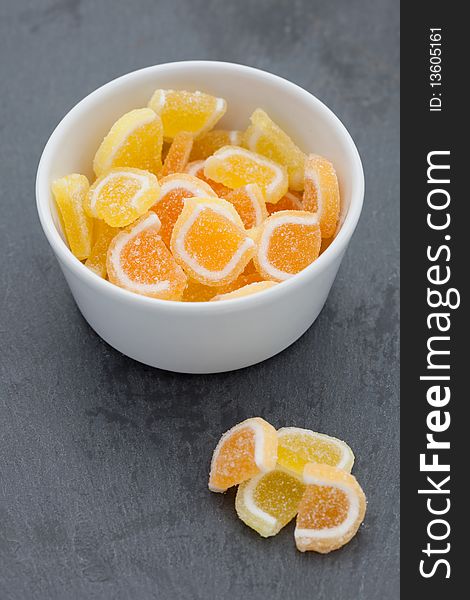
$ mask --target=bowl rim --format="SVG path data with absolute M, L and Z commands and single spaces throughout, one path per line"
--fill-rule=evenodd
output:
M 60 262 L 69 268 L 84 284 L 105 295 L 118 297 L 125 302 L 147 307 L 153 307 L 157 310 L 180 311 L 184 313 L 221 312 L 228 312 L 242 307 L 247 308 L 252 304 L 262 302 L 271 303 L 285 294 L 291 293 L 305 281 L 320 274 L 344 252 L 354 232 L 362 210 L 365 185 L 363 167 L 358 150 L 350 134 L 337 115 L 315 96 L 296 84 L 278 75 L 250 66 L 229 62 L 205 60 L 187 60 L 163 63 L 142 68 L 120 76 L 99 87 L 87 95 L 70 109 L 56 126 L 45 145 L 39 161 L 36 179 L 36 204 L 40 222 L 47 240 Z M 151 72 L 157 74 L 165 71 L 186 69 L 189 65 L 191 69 L 202 67 L 207 68 L 221 68 L 233 73 L 242 71 L 260 79 L 269 80 L 280 86 L 289 88 L 315 106 L 342 136 L 350 151 L 353 180 L 350 204 L 347 213 L 339 231 L 333 242 L 316 260 L 303 270 L 280 284 L 256 294 L 217 302 L 185 302 L 152 298 L 129 291 L 104 279 L 89 269 L 74 256 L 56 229 L 49 206 L 50 186 L 47 175 L 48 168 L 57 151 L 57 140 L 70 121 L 85 110 L 102 94 Z

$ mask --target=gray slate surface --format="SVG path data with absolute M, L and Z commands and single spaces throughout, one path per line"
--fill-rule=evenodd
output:
M 248 599 L 385 600 L 398 598 L 398 215 L 398 3 L 392 0 L 278 1 L 157 1 L 25 0 L 0 3 L 0 59 L 2 81 L 0 113 L 1 274 L 0 477 L 0 600 L 136 599 Z M 34 174 L 43 145 L 56 123 L 80 98 L 113 77 L 146 65 L 189 58 L 218 59 L 249 64 L 277 73 L 314 92 L 343 119 L 357 143 L 365 165 L 367 192 L 363 216 L 327 304 L 316 324 L 292 348 L 263 364 L 239 372 L 210 376 L 183 376 L 150 369 L 120 355 L 100 340 L 81 318 L 38 223 L 34 203 Z M 358 456 L 355 472 L 370 497 L 365 526 L 349 546 L 329 556 L 303 555 L 294 549 L 292 524 L 272 540 L 263 540 L 235 518 L 232 495 L 209 494 L 205 483 L 212 449 L 221 433 L 239 420 L 259 413 L 277 426 L 292 424 L 318 429 L 348 440 Z

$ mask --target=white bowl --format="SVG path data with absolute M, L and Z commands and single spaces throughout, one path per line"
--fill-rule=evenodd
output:
M 250 67 L 227 63 L 204 61 L 186 61 L 153 66 L 127 74 L 101 87 L 77 104 L 61 121 L 46 144 L 38 168 L 36 185 L 37 207 L 43 230 L 57 258 L 80 311 L 94 330 L 113 347 L 130 357 L 148 365 L 176 372 L 205 373 L 229 371 L 258 363 L 280 352 L 300 337 L 316 319 L 325 302 L 361 212 L 364 190 L 364 177 L 359 154 L 348 132 L 336 116 L 314 96 L 285 79 Z M 282 284 L 253 296 L 214 303 L 186 303 L 159 300 L 137 295 L 116 286 L 94 274 L 72 255 L 65 242 L 51 193 L 51 181 L 72 172 L 82 173 L 92 178 L 92 160 L 99 143 L 117 118 L 131 109 L 145 106 L 155 88 L 198 89 L 228 99 L 228 112 L 218 125 L 240 130 L 247 126 L 249 116 L 255 108 L 261 107 L 288 132 L 304 151 L 322 154 L 332 161 L 338 173 L 342 200 L 342 226 L 334 242 L 312 265 Z

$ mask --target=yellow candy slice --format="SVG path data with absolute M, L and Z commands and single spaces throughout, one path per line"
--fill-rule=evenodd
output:
M 93 220 L 84 212 L 84 202 L 87 196 L 89 188 L 89 183 L 85 176 L 77 174 L 72 174 L 56 180 L 52 183 L 52 191 L 55 199 L 65 236 L 72 252 L 79 260 L 86 259 L 90 254 L 92 246 L 93 232 Z
M 258 184 L 263 191 L 266 202 L 275 203 L 279 201 L 287 191 L 288 187 L 287 171 L 284 167 L 260 155 L 238 146 L 225 146 L 217 151 L 214 155 L 208 158 L 205 163 L 204 176 L 233 189 L 252 183 Z
M 111 227 L 101 220 L 95 220 L 94 229 L 94 234 L 95 240 L 90 254 L 85 263 L 86 266 L 100 277 L 106 278 L 107 274 L 106 261 L 108 248 L 113 238 L 119 233 L 120 229 L 118 228 Z
M 235 145 L 240 146 L 242 143 L 243 134 L 241 131 L 233 130 L 212 130 L 195 140 L 191 154 L 190 160 L 193 161 L 205 159 L 222 147 L 228 145 Z
M 342 547 L 354 537 L 364 519 L 366 510 L 366 498 L 362 489 L 355 478 L 344 470 L 324 464 L 307 464 L 304 469 L 303 478 L 306 489 L 298 508 L 297 520 L 294 535 L 297 548 L 301 551 L 315 551 L 321 553 L 327 553 Z
M 84 205 L 86 212 L 91 216 L 102 219 L 112 227 L 124 227 L 130 224 L 143 214 L 158 200 L 160 193 L 160 187 L 156 176 L 150 172 L 131 168 L 116 168 L 97 179 L 90 189 Z
M 173 139 L 178 132 L 185 131 L 197 136 L 209 131 L 226 112 L 226 100 L 197 91 L 193 92 L 183 90 L 157 89 L 150 100 L 148 106 L 162 118 L 165 139 Z
M 156 174 L 160 171 L 162 165 L 161 160 L 163 137 L 163 127 L 160 117 L 155 112 L 148 108 L 143 108 L 130 111 L 117 120 L 102 142 L 94 158 L 93 167 L 97 178 L 114 167 L 131 167 L 150 171 Z
M 255 475 L 273 470 L 276 464 L 277 448 L 277 438 L 276 431 L 270 424 L 260 417 L 255 417 L 247 419 L 233 427 L 222 436 L 217 445 L 213 454 L 209 479 L 209 490 L 216 492 L 223 492 L 234 485 L 241 483 Z
M 247 525 L 256 531 L 263 537 L 275 536 L 280 530 L 294 518 L 297 513 L 300 502 L 305 491 L 305 486 L 302 481 L 278 468 L 266 474 L 260 474 L 241 484 L 237 491 L 235 506 L 239 518 Z
M 344 442 L 336 438 L 309 430 L 295 427 L 286 427 L 278 430 L 278 464 L 292 474 L 300 477 L 307 463 L 321 463 L 340 468 L 350 473 L 354 462 L 354 455 L 350 447 Z
M 255 248 L 255 244 L 245 231 L 241 219 L 233 206 L 224 200 L 212 197 L 204 198 L 190 198 L 185 200 L 183 208 L 174 226 L 170 244 L 171 249 L 176 260 L 192 279 L 209 286 L 219 286 L 227 284 L 236 279 L 243 271 L 253 256 Z
M 278 282 L 270 281 L 263 281 L 259 282 L 255 282 L 244 286 L 234 291 L 216 295 L 216 296 L 211 299 L 211 301 L 220 301 L 234 299 L 255 294 L 275 286 Z
M 266 112 L 259 108 L 253 112 L 250 118 L 252 125 L 250 125 L 244 135 L 244 145 L 251 150 L 263 155 L 276 162 L 283 165 L 287 168 L 289 179 L 289 187 L 294 190 L 299 191 L 303 189 L 304 185 L 304 167 L 306 156 L 280 127 L 270 119 Z

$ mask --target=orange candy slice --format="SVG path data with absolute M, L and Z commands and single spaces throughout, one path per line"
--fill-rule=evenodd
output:
M 161 117 L 164 131 L 164 138 L 173 139 L 178 132 L 185 131 L 197 136 L 209 131 L 225 113 L 227 105 L 225 100 L 198 91 L 192 92 L 183 90 L 157 89 L 150 100 L 148 106 Z
M 275 286 L 278 282 L 270 281 L 263 281 L 259 282 L 255 282 L 244 286 L 234 291 L 216 295 L 211 301 L 220 301 L 234 299 L 247 296 L 252 295 L 270 288 Z
M 251 150 L 259 153 L 278 163 L 283 165 L 287 168 L 289 179 L 289 187 L 294 190 L 301 191 L 304 186 L 304 167 L 306 156 L 280 127 L 270 119 L 266 112 L 259 108 L 253 112 L 250 118 L 252 124 L 247 130 L 244 135 L 244 144 Z
M 241 131 L 231 130 L 212 130 L 195 140 L 191 156 L 191 161 L 201 160 L 205 159 L 222 147 L 228 145 L 236 145 L 241 146 L 243 134 Z
M 321 230 L 322 238 L 330 238 L 335 234 L 340 212 L 340 197 L 338 181 L 335 170 L 331 162 L 323 157 L 312 154 L 308 156 L 305 166 L 305 186 L 303 200 L 304 210 L 317 213 Z
M 225 146 L 217 151 L 206 160 L 204 170 L 205 176 L 232 189 L 240 187 L 250 183 L 257 183 L 262 189 L 266 202 L 277 203 L 287 191 L 288 185 L 287 172 L 285 168 L 267 158 L 238 146 Z
M 205 160 L 197 160 L 189 163 L 186 168 L 186 173 L 192 175 L 205 182 L 211 187 L 218 197 L 223 198 L 231 191 L 229 188 L 206 177 L 204 173 Z
M 245 481 L 258 474 L 270 471 L 275 468 L 277 456 L 277 437 L 276 430 L 270 424 L 260 417 L 255 417 L 246 420 L 233 427 L 222 436 L 214 451 L 212 459 L 209 480 L 209 490 L 216 492 L 225 492 L 228 488 Z
M 119 167 L 131 167 L 158 173 L 161 167 L 161 156 L 163 137 L 163 127 L 160 117 L 147 107 L 130 111 L 118 119 L 102 142 L 94 158 L 93 165 L 95 173 L 98 177 L 112 168 Z
M 127 290 L 143 295 L 161 299 L 180 300 L 187 283 L 187 278 L 183 271 L 178 265 L 158 234 L 160 227 L 160 221 L 155 213 L 149 212 L 132 225 L 114 237 L 107 252 L 107 268 L 109 280 L 113 283 Z
M 89 215 L 102 219 L 112 227 L 123 227 L 130 224 L 143 214 L 157 201 L 160 194 L 160 188 L 156 176 L 149 172 L 131 168 L 116 168 L 97 179 L 90 189 L 84 204 L 84 208 Z
M 107 225 L 104 221 L 96 220 L 94 227 L 95 241 L 92 247 L 91 253 L 85 263 L 87 267 L 102 278 L 106 278 L 107 274 L 106 262 L 107 258 L 107 251 L 112 239 L 120 232 L 119 228 L 114 228 Z
M 89 184 L 87 179 L 84 175 L 72 174 L 53 181 L 52 190 L 57 206 L 62 228 L 72 253 L 80 260 L 87 258 L 90 254 L 92 246 L 93 225 L 93 221 L 84 211 L 84 202 L 87 196 L 89 189 Z
M 216 198 L 207 197 L 205 198 L 190 198 L 185 201 L 183 209 L 175 224 L 170 244 L 171 249 L 176 260 L 190 277 L 200 283 L 211 286 L 219 286 L 229 283 L 237 278 L 254 255 L 255 243 L 245 232 L 241 219 L 233 206 L 224 200 Z
M 207 197 L 216 197 L 215 193 L 209 185 L 197 178 L 187 174 L 181 173 L 166 176 L 160 180 L 160 196 L 158 200 L 151 208 L 159 217 L 161 224 L 160 235 L 165 243 L 169 246 L 174 225 L 183 208 L 185 199 L 198 196 Z
M 255 231 L 255 236 L 258 246 L 254 259 L 255 266 L 264 278 L 279 281 L 285 280 L 303 270 L 318 257 L 321 244 L 321 235 L 317 215 L 303 211 L 281 211 L 273 214 Z
M 223 197 L 234 206 L 241 218 L 246 229 L 258 226 L 267 218 L 267 212 L 266 205 L 261 188 L 256 184 L 246 184 L 248 185 L 232 190 Z
M 302 480 L 307 487 L 299 506 L 295 531 L 295 540 L 297 548 L 301 551 L 314 551 L 322 553 L 327 553 L 343 546 L 353 538 L 364 518 L 366 510 L 366 498 L 363 491 L 354 476 L 339 468 L 327 465 L 311 463 L 305 466 Z
M 166 176 L 175 173 L 183 173 L 188 163 L 193 143 L 193 138 L 192 134 L 183 131 L 176 134 L 165 158 L 165 159 L 162 171 L 162 176 Z
M 265 204 L 269 215 L 282 210 L 303 210 L 302 196 L 298 193 L 289 190 L 281 199 L 278 203 L 274 204 L 269 203 Z

